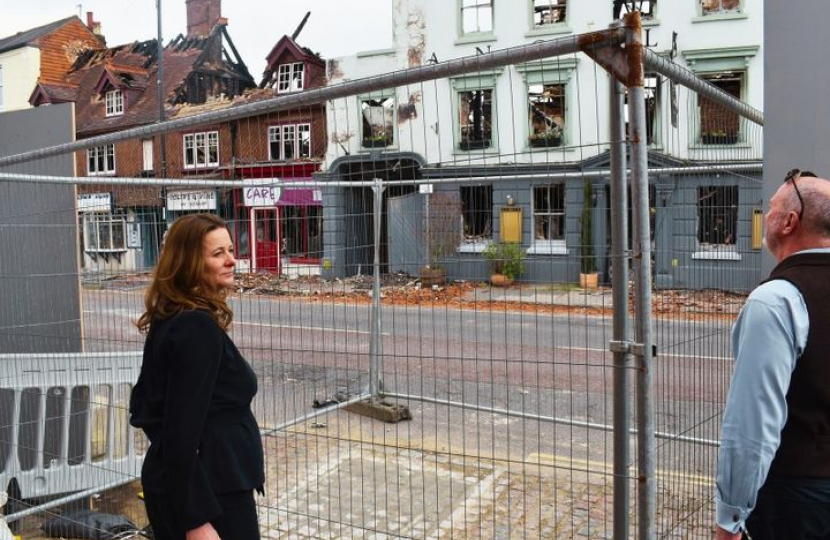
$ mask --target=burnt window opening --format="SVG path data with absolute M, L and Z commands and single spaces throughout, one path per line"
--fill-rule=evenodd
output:
M 461 186 L 460 191 L 460 197 L 461 201 L 463 238 L 465 242 L 477 242 L 492 239 L 493 203 L 493 188 L 489 185 L 484 186 Z
M 738 198 L 739 190 L 737 186 L 699 186 L 698 191 L 698 237 L 701 247 L 723 245 L 734 245 L 736 238 L 738 211 Z
M 543 28 L 550 25 L 564 22 L 566 19 L 567 0 L 533 0 L 533 22 L 534 28 Z
M 268 130 L 269 140 L 269 157 L 271 161 L 288 161 L 298 159 L 306 159 L 311 157 L 311 143 L 310 139 L 311 127 L 309 123 L 303 124 L 294 124 L 274 126 L 270 126 Z
M 661 81 L 659 75 L 652 73 L 646 73 L 644 79 L 644 95 L 645 101 L 646 123 L 647 145 L 653 145 L 659 142 L 656 137 L 659 127 L 659 109 L 661 90 Z M 626 133 L 629 134 L 628 117 L 628 107 L 624 109 L 626 117 Z M 628 93 L 625 93 L 625 105 L 628 106 Z
M 278 65 L 278 80 L 277 89 L 278 93 L 299 91 L 304 89 L 304 65 L 301 61 L 295 63 Z
M 184 166 L 185 169 L 194 169 L 215 166 L 219 166 L 219 138 L 218 131 L 187 134 L 183 136 Z
M 700 127 L 700 143 L 705 144 L 715 144 L 726 145 L 738 143 L 740 138 L 740 118 L 737 112 L 731 111 L 707 98 L 700 96 L 699 101 Z M 741 101 L 744 76 L 744 72 L 722 72 L 717 74 L 701 75 L 705 80 Z
M 564 141 L 566 103 L 565 84 L 531 84 L 528 88 L 528 104 L 530 131 L 529 142 L 531 147 L 557 147 L 562 145 Z
M 361 104 L 362 128 L 362 146 L 368 148 L 386 147 L 394 144 L 394 124 L 395 102 L 394 97 L 389 97 L 374 99 L 362 99 Z
M 741 0 L 701 0 L 701 9 L 702 15 L 708 15 L 724 13 L 731 13 L 740 12 L 741 6 Z
M 459 149 L 466 150 L 488 148 L 492 146 L 492 107 L 493 89 L 482 89 L 481 90 L 463 91 L 459 93 L 459 114 L 460 138 Z
M 462 0 L 461 5 L 461 21 L 463 34 L 492 32 L 493 28 L 493 0 Z
M 658 0 L 626 0 L 623 5 L 626 14 L 635 11 L 639 11 L 643 20 L 654 19 L 654 11 L 657 1 Z
M 557 241 L 565 240 L 565 187 L 563 183 L 540 186 L 534 186 L 533 191 L 534 235 L 534 242 Z

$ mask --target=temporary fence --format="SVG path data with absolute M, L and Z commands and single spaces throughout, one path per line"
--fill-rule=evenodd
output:
M 124 424 L 125 400 L 72 389 L 129 383 L 83 367 L 96 358 L 132 358 L 120 375 L 136 375 L 143 338 L 134 326 L 167 226 L 182 214 L 211 211 L 225 218 L 235 244 L 238 276 L 230 300 L 235 316 L 230 335 L 258 374 L 259 390 L 254 404 L 266 451 L 266 495 L 258 501 L 263 538 L 630 538 L 710 538 L 719 417 L 731 371 L 727 334 L 745 293 L 760 279 L 761 114 L 740 100 L 748 84 L 743 71 L 696 74 L 642 47 L 638 17 L 632 14 L 621 27 L 391 72 L 392 58 L 328 66 L 329 86 L 277 97 L 262 89 L 238 98 L 179 108 L 171 120 L 0 158 L 0 200 L 9 201 L 0 217 L 1 249 L 22 264 L 0 267 L 0 282 L 15 301 L 4 305 L 0 337 L 6 356 L 0 386 L 1 482 L 15 494 L 13 519 L 55 507 L 48 500 L 138 479 L 137 462 L 120 469 L 93 446 L 116 450 L 123 435 L 132 457 L 142 438 Z M 31 355 L 59 352 L 73 370 L 72 381 L 34 382 L 32 373 L 54 370 L 55 357 Z M 73 431 L 73 419 L 100 423 L 95 410 L 107 411 L 106 437 Z M 85 481 L 70 484 L 57 472 L 82 464 Z M 361 69 L 384 74 L 355 79 Z M 50 244 L 58 231 L 70 240 Z

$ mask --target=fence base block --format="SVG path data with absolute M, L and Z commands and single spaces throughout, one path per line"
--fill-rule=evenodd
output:
M 411 413 L 405 405 L 379 400 L 369 399 L 369 400 L 358 402 L 344 407 L 344 410 L 357 414 L 389 423 L 397 423 L 401 421 L 413 419 Z

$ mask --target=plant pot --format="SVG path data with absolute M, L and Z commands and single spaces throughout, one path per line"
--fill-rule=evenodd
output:
M 491 285 L 498 287 L 508 287 L 514 283 L 514 279 L 503 274 L 493 273 L 490 278 Z
M 387 139 L 363 139 L 362 144 L 363 148 L 384 148 L 390 145 L 390 141 Z
M 562 142 L 562 137 L 556 138 L 533 138 L 529 139 L 529 143 L 530 147 L 535 148 L 544 148 L 557 147 L 561 146 Z
M 701 140 L 702 144 L 717 145 L 731 145 L 736 144 L 738 139 L 738 135 L 734 134 L 712 135 L 705 134 L 701 136 Z
M 431 287 L 435 285 L 443 285 L 446 283 L 445 272 L 443 268 L 434 268 L 427 266 L 425 266 L 420 269 L 420 279 L 422 287 Z
M 580 273 L 580 287 L 584 289 L 592 290 L 596 290 L 598 287 L 598 272 L 593 272 L 591 273 Z
M 484 149 L 491 147 L 491 141 L 488 139 L 484 139 L 480 140 L 471 140 L 461 141 L 459 144 L 459 149 L 464 151 Z

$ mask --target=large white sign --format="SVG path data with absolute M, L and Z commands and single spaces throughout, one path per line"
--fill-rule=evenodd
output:
M 110 212 L 112 207 L 112 197 L 111 193 L 86 193 L 77 195 L 77 208 L 78 212 Z
M 244 205 L 250 207 L 275 207 L 280 198 L 281 190 L 279 186 L 273 185 L 280 180 L 271 178 L 263 179 L 247 180 L 243 181 L 243 193 Z
M 217 198 L 215 190 L 198 190 L 190 191 L 167 191 L 167 210 L 172 211 L 205 210 L 216 210 L 217 206 Z

